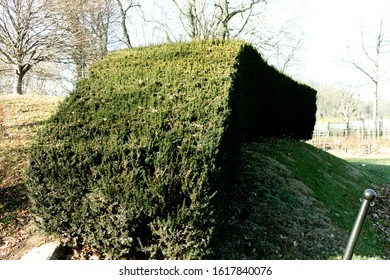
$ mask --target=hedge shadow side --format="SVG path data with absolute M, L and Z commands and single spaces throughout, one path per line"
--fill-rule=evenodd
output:
M 242 142 L 266 136 L 287 136 L 307 140 L 311 135 L 315 120 L 315 91 L 294 82 L 267 65 L 253 47 L 240 41 L 222 42 L 203 41 L 192 43 L 179 43 L 141 48 L 111 53 L 91 68 L 89 78 L 81 81 L 40 133 L 31 148 L 27 179 L 33 211 L 44 229 L 65 239 L 70 246 L 91 245 L 101 250 L 110 259 L 201 259 L 215 257 L 213 246 L 217 246 L 219 228 L 223 225 L 225 209 L 229 202 L 229 179 L 234 173 L 234 161 Z

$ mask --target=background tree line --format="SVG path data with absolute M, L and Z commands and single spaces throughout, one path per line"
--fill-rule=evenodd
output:
M 349 89 L 339 86 L 338 87 L 329 85 L 316 85 L 315 87 L 318 92 L 317 95 L 317 120 L 320 121 L 346 122 L 350 120 L 361 120 L 372 119 L 373 105 L 372 101 L 368 99 L 362 99 Z M 390 118 L 390 101 L 384 100 L 378 105 L 378 119 L 386 119 Z
M 286 18 L 284 22 L 274 25 L 270 24 L 272 17 L 272 1 L 258 0 L 186 0 L 182 1 L 172 0 L 153 1 L 123 0 L 0 0 L 0 93 L 24 94 L 25 89 L 52 94 L 63 92 L 65 87 L 71 88 L 75 81 L 87 75 L 89 65 L 98 60 L 110 50 L 133 47 L 139 45 L 139 37 L 149 38 L 144 44 L 180 40 L 217 39 L 224 40 L 241 38 L 252 42 L 280 71 L 286 71 L 289 66 L 295 63 L 294 59 L 301 46 L 302 34 L 297 26 L 297 19 Z M 144 30 L 147 24 L 152 32 Z
M 291 13 L 285 15 L 276 0 L 149 0 L 143 1 L 135 0 L 0 0 L 0 94 L 22 94 L 28 92 L 50 94 L 61 94 L 69 92 L 78 79 L 86 77 L 90 65 L 112 50 L 179 40 L 186 41 L 204 39 L 243 39 L 252 43 L 268 62 L 284 73 L 289 73 L 289 69 L 299 64 L 299 55 L 302 51 L 303 32 L 299 27 L 300 15 L 291 19 Z M 377 36 L 373 37 L 372 49 L 362 33 L 361 53 L 374 65 L 373 69 L 356 59 L 352 52 L 346 62 L 366 76 L 375 86 L 375 94 L 371 103 L 362 101 L 351 91 L 344 89 L 336 89 L 320 85 L 315 87 L 319 90 L 318 109 L 318 117 L 325 117 L 347 119 L 356 118 L 375 118 L 389 115 L 384 102 L 378 102 L 378 85 L 382 78 L 379 68 L 383 53 L 387 52 L 388 43 L 383 20 L 381 20 Z M 360 46 L 355 46 L 357 53 Z M 371 117 L 366 112 L 371 111 Z
M 69 0 L 65 1 L 53 0 L 0 0 L 0 57 L 2 73 L 13 74 L 13 93 L 21 95 L 26 84 L 24 77 L 28 76 L 32 79 L 42 79 L 47 78 L 51 80 L 61 77 L 61 70 L 66 68 L 73 69 L 76 79 L 85 77 L 89 65 L 107 53 L 109 41 L 109 29 L 114 19 L 115 8 L 113 0 L 99 0 L 95 1 L 85 0 Z

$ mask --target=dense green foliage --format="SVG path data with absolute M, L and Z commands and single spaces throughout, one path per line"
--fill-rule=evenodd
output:
M 245 139 L 248 142 L 264 137 L 287 137 L 295 139 L 307 140 L 311 139 L 313 130 L 315 124 L 316 102 L 316 92 L 311 88 L 305 85 L 300 84 L 288 77 L 280 73 L 263 61 L 257 52 L 253 51 L 250 46 L 244 46 L 244 54 L 238 57 L 238 67 L 237 76 L 234 83 L 235 89 L 234 93 L 231 97 L 238 106 L 238 116 L 232 120 L 238 123 L 239 128 Z
M 89 78 L 81 81 L 40 133 L 31 149 L 27 180 L 34 212 L 45 229 L 66 239 L 71 245 L 88 244 L 96 247 L 112 258 L 173 259 L 197 259 L 215 256 L 213 237 L 218 239 L 219 227 L 225 219 L 226 199 L 229 195 L 231 178 L 241 142 L 265 136 L 288 136 L 299 139 L 310 139 L 315 120 L 315 91 L 280 74 L 264 62 L 254 48 L 242 42 L 198 42 L 190 44 L 181 43 L 141 48 L 111 53 L 91 69 Z

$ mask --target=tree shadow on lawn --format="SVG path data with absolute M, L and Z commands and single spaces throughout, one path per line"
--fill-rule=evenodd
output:
M 10 213 L 20 212 L 28 209 L 29 204 L 27 196 L 27 190 L 23 182 L 18 184 L 4 188 L 0 189 L 0 219 Z
M 26 164 L 27 152 L 26 148 L 16 147 L 10 148 L 6 147 L 0 154 L 0 236 L 0 259 L 14 242 L 21 239 L 18 237 L 30 220 L 30 215 L 28 210 L 29 206 L 29 201 L 23 173 Z

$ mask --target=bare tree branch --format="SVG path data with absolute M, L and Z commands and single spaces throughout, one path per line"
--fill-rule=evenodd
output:
M 362 66 L 362 63 L 357 63 L 354 58 L 350 55 L 351 57 L 349 63 L 356 69 L 362 73 L 370 79 L 374 85 L 375 88 L 373 100 L 373 117 L 375 125 L 376 137 L 379 137 L 379 128 L 377 123 L 378 115 L 378 109 L 377 111 L 378 103 L 378 93 L 381 76 L 380 71 L 381 73 L 380 65 L 382 53 L 383 54 L 387 52 L 384 48 L 386 42 L 383 27 L 383 18 L 379 25 L 379 29 L 375 39 L 374 55 L 371 54 L 369 50 L 365 45 L 364 40 L 363 27 L 361 27 L 361 47 L 363 51 L 365 57 L 373 64 L 374 68 L 372 69 Z
M 77 79 L 85 77 L 90 64 L 104 56 L 108 51 L 109 37 L 110 27 L 114 21 L 115 9 L 114 0 L 70 0 L 66 1 L 56 0 L 56 5 L 53 9 L 61 14 L 65 26 L 67 41 L 63 46 L 63 52 L 69 56 L 70 60 L 75 66 Z
M 351 63 L 356 69 L 360 71 L 364 74 L 375 84 L 379 83 L 378 82 L 378 80 L 372 75 L 362 67 L 357 64 L 356 62 L 352 61 Z
M 238 32 L 234 35 L 236 37 L 243 31 L 253 15 L 252 12 L 255 6 L 261 2 L 265 2 L 265 0 L 244 0 L 237 7 L 233 7 L 228 0 L 216 0 L 212 1 L 202 0 L 186 0 L 185 2 L 176 0 L 171 0 L 179 13 L 179 17 L 183 27 L 190 38 L 191 39 L 207 39 L 212 38 L 226 40 L 230 38 L 230 30 L 229 25 L 234 17 L 241 14 L 245 20 L 238 25 Z
M 117 5 L 119 9 L 119 12 L 121 20 L 120 20 L 124 41 L 124 42 L 128 48 L 132 48 L 132 46 L 127 26 L 126 22 L 128 15 L 127 15 L 131 8 L 140 8 L 141 6 L 138 1 L 131 0 L 127 0 L 126 7 L 125 9 L 123 3 L 123 0 L 116 0 Z
M 221 1 L 214 6 L 219 10 L 219 15 L 217 18 L 218 22 L 221 32 L 220 36 L 222 40 L 226 40 L 230 38 L 230 34 L 229 23 L 236 15 L 242 15 L 249 11 L 249 15 L 250 16 L 253 9 L 255 5 L 259 4 L 260 2 L 264 2 L 264 0 L 252 0 L 247 3 L 243 2 L 237 7 L 233 8 L 228 0 L 219 0 Z M 249 20 L 249 17 L 248 17 L 241 28 L 238 29 L 244 30 L 243 29 Z
M 371 57 L 367 50 L 363 40 L 361 42 L 361 46 L 365 55 L 370 61 L 374 63 L 374 65 L 376 64 L 376 60 L 372 58 Z M 361 38 L 364 38 L 363 32 L 363 28 L 361 28 Z

